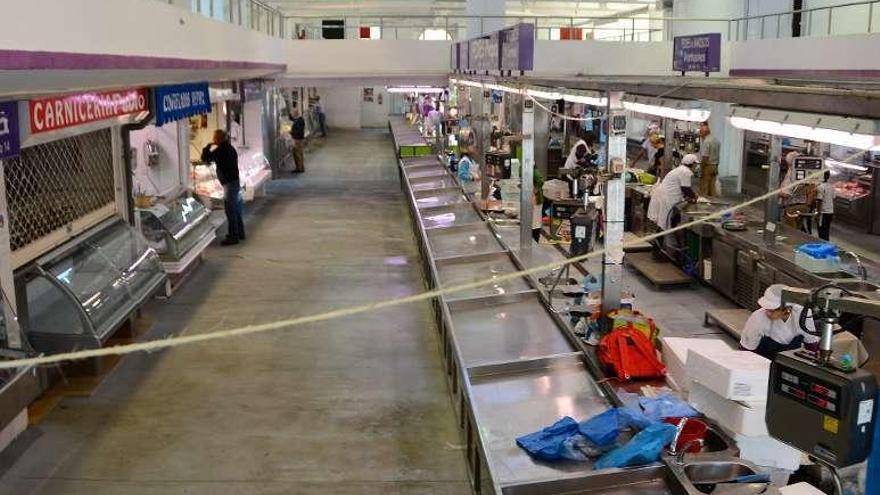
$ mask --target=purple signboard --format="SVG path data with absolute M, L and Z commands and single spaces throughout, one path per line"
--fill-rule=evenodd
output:
M 707 33 L 703 34 L 674 37 L 673 56 L 673 70 L 679 72 L 720 72 L 721 33 Z
M 533 24 L 520 24 L 500 31 L 501 55 L 500 70 L 509 70 L 528 71 L 533 70 L 534 64 L 534 46 L 535 32 Z
M 0 102 L 0 159 L 17 157 L 20 152 L 20 141 L 18 113 L 18 106 L 17 102 Z
M 500 52 L 499 33 L 496 32 L 484 37 L 473 39 L 468 42 L 469 60 L 468 69 L 482 71 L 491 71 L 500 69 Z
M 465 71 L 468 70 L 470 64 L 469 53 L 469 42 L 457 42 L 458 47 L 459 61 L 459 70 Z

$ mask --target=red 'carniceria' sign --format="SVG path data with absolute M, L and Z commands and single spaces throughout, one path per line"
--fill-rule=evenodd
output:
M 147 93 L 145 88 L 127 90 L 73 94 L 30 100 L 29 105 L 30 129 L 32 134 L 42 133 L 140 112 L 147 111 Z

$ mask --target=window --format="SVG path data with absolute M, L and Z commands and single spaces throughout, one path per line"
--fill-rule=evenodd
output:
M 424 30 L 422 34 L 419 37 L 420 40 L 436 41 L 447 40 L 452 40 L 452 38 L 446 30 L 438 28 L 429 28 Z

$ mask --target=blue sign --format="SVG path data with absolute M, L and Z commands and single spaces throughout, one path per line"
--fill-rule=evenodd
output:
M 210 113 L 211 106 L 208 83 L 197 83 L 158 87 L 155 91 L 156 105 L 156 125 L 161 126 L 166 123 L 183 119 L 202 114 Z
M 20 151 L 20 142 L 18 112 L 18 102 L 0 102 L 0 159 L 13 158 L 19 155 Z

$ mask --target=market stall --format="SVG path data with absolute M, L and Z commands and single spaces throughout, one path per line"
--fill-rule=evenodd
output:
M 160 256 L 163 268 L 171 276 L 166 292 L 169 296 L 174 286 L 184 277 L 214 239 L 216 226 L 210 222 L 208 210 L 192 197 L 189 157 L 189 118 L 196 118 L 210 111 L 212 91 L 206 83 L 157 87 L 155 91 L 156 99 L 155 122 L 131 133 L 129 140 L 131 150 L 136 212 L 135 223 L 153 248 Z
M 201 152 L 204 146 L 211 142 L 214 131 L 218 129 L 226 130 L 239 155 L 239 167 L 243 201 L 247 202 L 264 193 L 265 187 L 272 175 L 270 163 L 264 151 L 263 137 L 264 127 L 262 94 L 264 90 L 261 84 L 252 83 L 239 85 L 238 99 L 227 100 L 219 103 L 213 101 L 210 112 L 189 119 L 191 132 L 190 143 L 190 160 L 192 164 L 193 186 L 195 194 L 210 208 L 221 208 L 223 200 L 223 189 L 218 181 L 213 164 L 201 163 Z
M 147 89 L 135 88 L 125 90 L 52 96 L 20 103 L 19 110 L 25 117 L 21 125 L 21 155 L 4 161 L 10 237 L 10 262 L 15 271 L 15 291 L 6 291 L 17 311 L 24 335 L 35 350 L 48 353 L 102 346 L 164 283 L 165 277 L 155 252 L 131 224 L 125 167 L 122 158 L 123 124 L 144 123 L 149 114 Z

